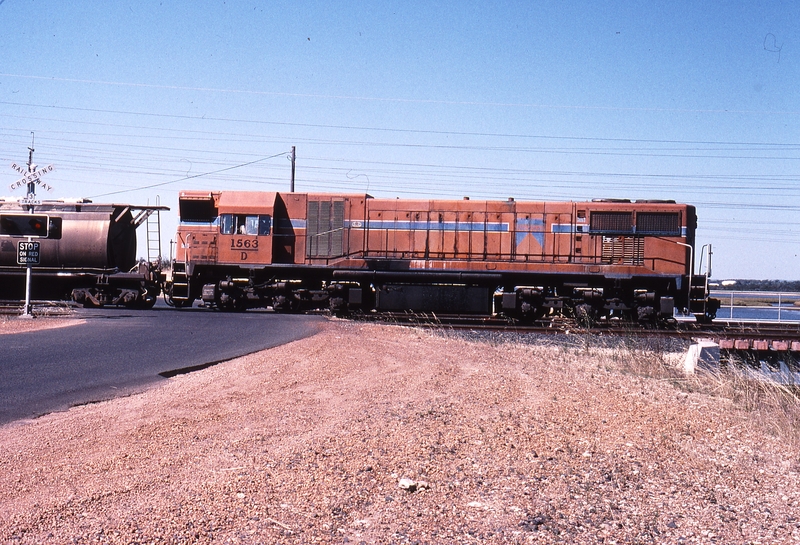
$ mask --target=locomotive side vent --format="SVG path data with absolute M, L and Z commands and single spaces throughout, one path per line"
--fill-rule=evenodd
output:
M 643 265 L 644 261 L 644 239 L 640 237 L 625 236 L 617 237 L 604 236 L 602 240 L 602 263 L 609 264 L 638 265 Z
M 614 234 L 633 234 L 633 216 L 632 212 L 598 212 L 596 211 L 591 213 L 590 220 L 590 231 L 595 233 Z
M 343 255 L 344 240 L 344 201 L 309 201 L 307 219 L 307 257 L 337 257 Z
M 636 220 L 636 234 L 642 235 L 680 236 L 681 232 L 680 217 L 679 213 L 673 212 L 638 212 Z
M 344 201 L 333 201 L 332 206 L 331 236 L 330 249 L 330 255 L 335 256 L 340 256 L 344 254 L 343 246 L 344 222 Z

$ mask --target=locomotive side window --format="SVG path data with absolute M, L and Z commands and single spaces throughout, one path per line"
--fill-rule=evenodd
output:
M 241 234 L 254 235 L 258 235 L 258 216 L 238 216 L 240 225 L 239 230 Z
M 220 233 L 230 235 L 238 234 L 241 235 L 269 235 L 271 230 L 271 215 L 245 215 L 223 214 L 220 217 Z
M 223 234 L 230 235 L 235 234 L 234 216 L 230 214 L 222 214 L 220 217 L 220 233 Z
M 258 215 L 258 235 L 269 235 L 271 230 L 271 220 L 272 220 L 270 215 Z

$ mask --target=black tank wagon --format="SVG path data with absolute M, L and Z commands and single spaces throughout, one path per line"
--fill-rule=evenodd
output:
M 38 300 L 74 300 L 87 306 L 120 305 L 145 308 L 152 307 L 161 291 L 162 280 L 159 263 L 138 262 L 136 229 L 154 212 L 169 209 L 162 206 L 138 206 L 126 204 L 96 204 L 86 200 L 70 201 L 43 201 L 35 206 L 35 215 L 45 217 L 49 223 L 48 238 L 39 238 L 40 262 L 32 269 L 31 298 Z M 10 233 L 0 235 L 0 300 L 20 300 L 25 294 L 26 268 L 17 263 L 17 244 L 26 237 Z M 12 220 L 16 216 L 30 215 L 28 207 L 14 200 L 0 200 L 0 214 Z

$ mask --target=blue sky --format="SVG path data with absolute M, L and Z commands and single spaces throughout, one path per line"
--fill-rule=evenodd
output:
M 35 163 L 56 166 L 48 176 L 53 198 L 87 197 L 99 202 L 160 203 L 175 207 L 180 189 L 289 190 L 290 146 L 297 146 L 297 191 L 368 192 L 376 197 L 477 198 L 532 200 L 585 200 L 593 198 L 672 199 L 697 205 L 699 218 L 698 244 L 714 244 L 714 278 L 800 279 L 800 2 L 639 2 L 384 2 L 100 1 L 1 0 L 0 9 L 0 169 L 1 195 L 23 196 L 8 187 L 19 177 L 10 163 L 24 161 L 35 132 Z M 176 227 L 174 213 L 162 219 L 165 248 Z

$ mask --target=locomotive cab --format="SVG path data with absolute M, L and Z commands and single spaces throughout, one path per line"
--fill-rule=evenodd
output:
M 195 266 L 207 264 L 236 266 L 263 265 L 272 263 L 272 226 L 276 193 L 250 193 L 240 192 L 206 193 L 185 191 L 181 193 L 179 202 L 180 222 L 178 233 L 178 249 L 176 259 L 186 263 L 191 275 Z
M 190 306 L 195 299 L 200 298 L 212 305 L 224 308 L 243 309 L 247 307 L 247 295 L 242 287 L 251 283 L 251 270 L 272 264 L 273 228 L 274 209 L 277 194 L 273 192 L 224 192 L 220 193 L 183 191 L 179 198 L 180 221 L 178 233 L 176 262 L 173 271 L 171 302 L 177 306 Z

